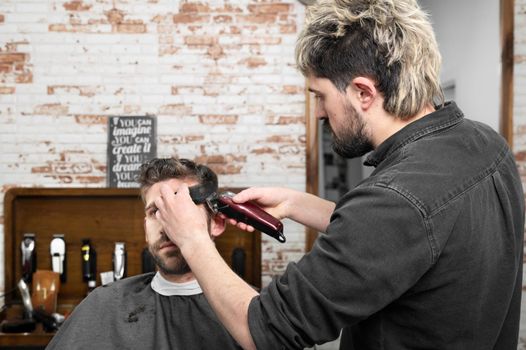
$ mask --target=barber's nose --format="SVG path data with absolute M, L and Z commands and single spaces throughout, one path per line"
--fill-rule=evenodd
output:
M 315 115 L 317 119 L 325 119 L 327 116 L 327 114 L 324 107 L 322 103 L 317 103 L 315 107 Z

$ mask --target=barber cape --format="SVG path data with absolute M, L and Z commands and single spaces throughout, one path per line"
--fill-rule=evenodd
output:
M 45 349 L 182 349 L 186 350 L 197 349 L 241 349 L 218 320 L 196 281 L 185 283 L 172 283 L 166 280 L 158 273 L 149 273 L 123 279 L 95 289 L 75 308 Z

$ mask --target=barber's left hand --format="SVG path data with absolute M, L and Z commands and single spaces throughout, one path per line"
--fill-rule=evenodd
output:
M 171 186 L 166 185 L 162 185 L 160 189 L 161 196 L 155 199 L 155 204 L 157 208 L 156 216 L 163 227 L 166 234 L 182 251 L 185 244 L 204 239 L 210 240 L 208 233 L 207 218 L 206 211 L 194 204 L 189 194 L 188 186 L 183 183 L 179 187 L 175 195 Z

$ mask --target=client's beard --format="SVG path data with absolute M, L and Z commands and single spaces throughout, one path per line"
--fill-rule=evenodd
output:
M 191 272 L 190 268 L 183 256 L 179 248 L 177 247 L 173 250 L 166 253 L 165 256 L 167 258 L 175 258 L 175 264 L 170 264 L 170 266 L 166 263 L 165 258 L 158 253 L 160 249 L 160 245 L 164 243 L 169 241 L 169 239 L 165 233 L 161 233 L 161 238 L 151 245 L 149 245 L 149 250 L 159 269 L 165 274 L 175 274 L 180 275 L 185 274 Z
M 178 247 L 166 253 L 164 258 L 158 253 L 160 249 L 161 244 L 171 241 L 163 231 L 160 238 L 154 243 L 148 247 L 150 252 L 160 271 L 166 274 L 171 274 L 180 275 L 185 274 L 191 272 L 191 270 Z M 168 265 L 165 260 L 167 258 L 175 258 L 175 264 Z M 210 235 L 211 229 L 211 221 L 210 216 L 207 222 L 207 228 Z
M 331 127 L 328 119 L 325 119 L 324 126 L 330 130 L 332 134 L 332 148 L 337 154 L 345 158 L 351 158 L 360 157 L 373 149 L 373 146 L 365 130 L 365 124 L 361 115 L 349 104 L 345 104 L 346 117 L 345 122 L 338 131 L 338 135 Z

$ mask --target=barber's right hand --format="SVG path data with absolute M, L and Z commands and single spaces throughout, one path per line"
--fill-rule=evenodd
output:
M 233 197 L 233 201 L 237 203 L 244 203 L 248 201 L 252 201 L 268 213 L 279 220 L 287 217 L 290 210 L 292 194 L 296 191 L 285 188 L 269 187 L 251 187 L 240 192 Z M 231 224 L 234 225 L 243 230 L 251 232 L 254 231 L 254 227 L 227 217 L 224 218 Z
M 164 232 L 172 242 L 178 246 L 184 254 L 183 246 L 188 243 L 194 243 L 200 241 L 206 241 L 210 240 L 208 229 L 206 212 L 195 204 L 190 197 L 187 183 L 181 183 L 176 190 L 168 184 L 161 185 L 160 190 L 161 195 L 153 200 L 157 209 L 155 215 L 158 221 L 162 226 Z

